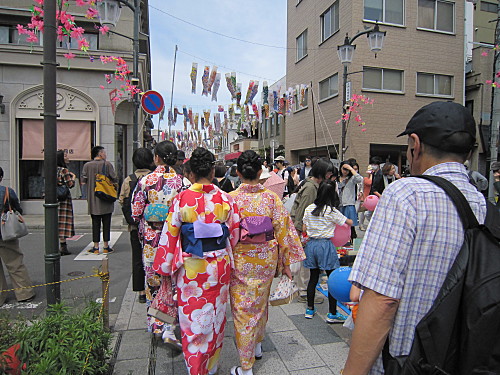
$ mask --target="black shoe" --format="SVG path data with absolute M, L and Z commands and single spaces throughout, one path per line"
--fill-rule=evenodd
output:
M 111 247 L 107 246 L 109 247 L 104 247 L 103 250 L 103 254 L 110 254 L 114 252 L 114 251 Z
M 61 243 L 60 246 L 60 255 L 63 256 L 72 254 L 68 251 L 67 244 L 65 243 Z
M 140 295 L 139 294 L 138 301 L 140 303 L 146 303 L 146 295 L 144 294 Z

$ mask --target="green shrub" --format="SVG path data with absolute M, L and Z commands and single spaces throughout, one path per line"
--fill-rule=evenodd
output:
M 29 326 L 25 324 L 18 328 L 15 338 L 21 345 L 18 355 L 22 363 L 27 363 L 27 374 L 33 375 L 60 374 L 106 374 L 108 367 L 107 359 L 110 355 L 110 346 L 111 335 L 103 329 L 102 320 L 98 318 L 101 305 L 91 302 L 80 313 L 71 313 L 70 308 L 60 304 L 56 304 L 49 307 L 45 318 L 35 321 Z M 4 333 L 0 329 L 0 336 Z

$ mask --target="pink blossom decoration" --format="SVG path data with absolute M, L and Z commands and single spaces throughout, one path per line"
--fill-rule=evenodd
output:
M 63 54 L 65 55 L 63 56 L 67 59 L 73 59 L 77 56 L 76 55 L 70 52 L 70 53 Z

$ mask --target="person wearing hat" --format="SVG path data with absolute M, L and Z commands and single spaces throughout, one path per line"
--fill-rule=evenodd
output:
M 498 197 L 500 194 L 500 162 L 496 161 L 491 164 L 491 169 L 493 173 L 494 180 L 494 184 L 493 184 L 495 191 L 496 198 L 495 196 L 495 198 L 497 202 L 497 206 L 500 206 L 500 199 L 499 201 Z
M 285 167 L 286 162 L 284 157 L 283 156 L 279 156 L 274 159 L 277 169 L 276 174 L 282 178 L 283 180 L 288 181 L 288 179 L 289 173 Z
M 430 181 L 411 177 L 398 180 L 387 186 L 377 205 L 349 277 L 352 283 L 363 290 L 349 352 L 343 374 L 384 374 L 380 353 L 388 336 L 391 356 L 407 355 L 410 351 L 416 325 L 430 309 L 464 241 L 464 233 L 461 220 L 454 205 L 442 189 Z M 468 159 L 476 141 L 476 124 L 468 109 L 458 103 L 440 101 L 426 105 L 417 111 L 399 136 L 406 136 L 408 143 L 407 155 L 412 176 L 421 174 L 439 176 L 453 183 L 466 197 L 479 223 L 484 223 L 486 212 L 486 202 L 484 196 L 471 184 L 463 163 Z

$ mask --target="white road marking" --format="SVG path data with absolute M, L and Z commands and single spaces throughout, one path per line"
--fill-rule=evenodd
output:
M 101 246 L 101 253 L 99 254 L 93 254 L 88 252 L 88 250 L 92 249 L 93 245 L 93 242 L 91 242 L 73 259 L 76 260 L 94 260 L 99 261 L 109 254 L 106 254 L 102 253 L 102 243 Z M 110 236 L 109 246 L 112 248 L 119 238 L 123 232 L 112 232 L 111 231 Z
M 44 302 L 31 303 L 33 302 L 27 303 L 23 303 L 15 302 L 13 303 L 7 303 L 1 306 L 0 309 L 35 309 L 43 303 Z

